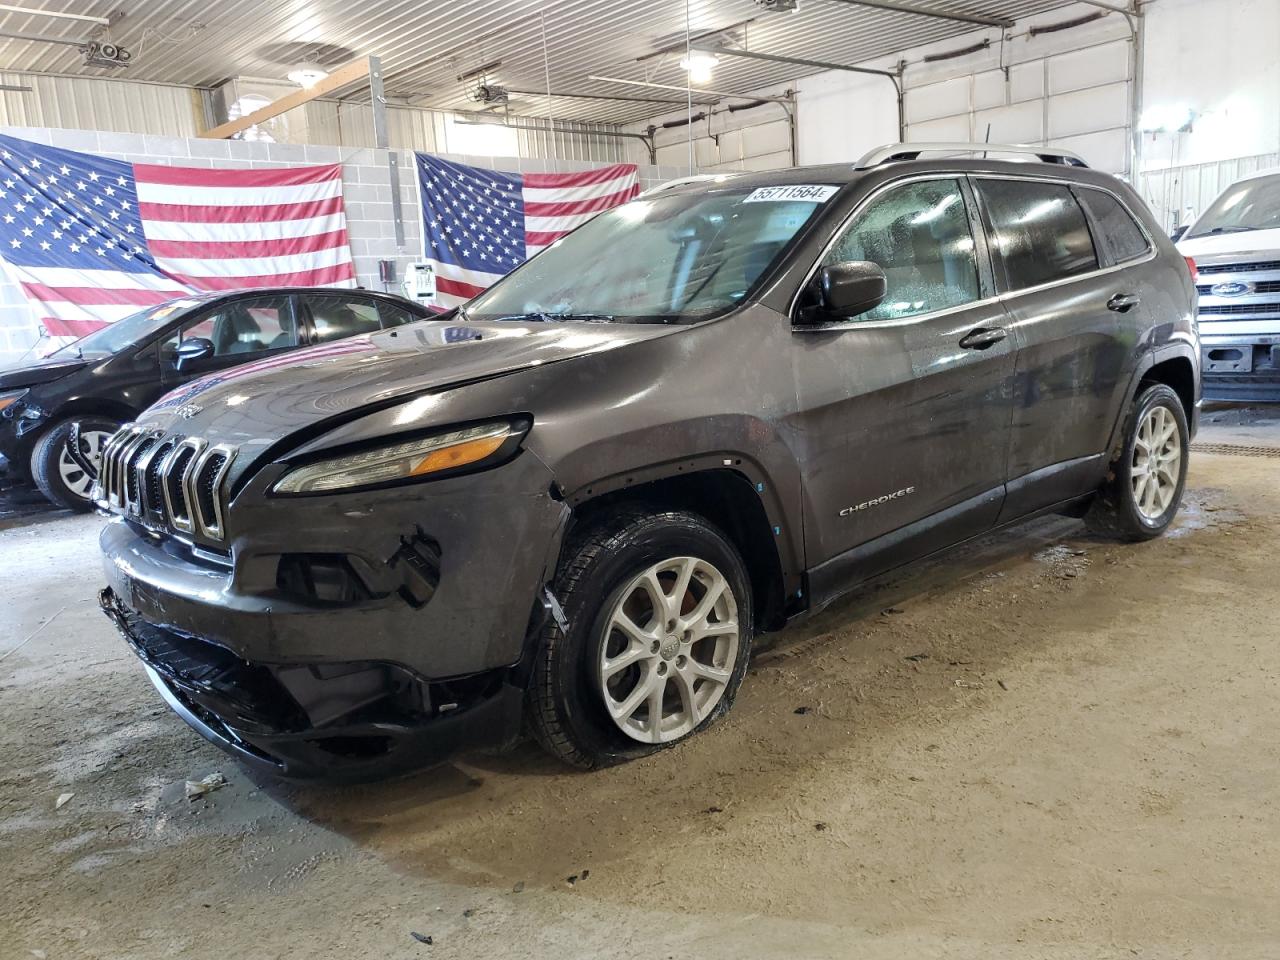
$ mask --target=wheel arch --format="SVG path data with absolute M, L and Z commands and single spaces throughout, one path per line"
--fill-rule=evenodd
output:
M 800 599 L 801 572 L 784 534 L 781 512 L 768 480 L 757 478 L 753 469 L 743 458 L 719 454 L 711 458 L 694 459 L 591 483 L 568 500 L 573 511 L 568 529 L 606 517 L 609 511 L 625 504 L 641 504 L 650 509 L 682 509 L 701 515 L 724 532 L 740 554 L 751 578 L 755 619 L 759 630 L 771 630 L 781 626 L 794 602 Z
M 1108 454 L 1114 456 L 1117 452 L 1117 447 L 1123 440 L 1124 425 L 1130 409 L 1144 383 L 1162 383 L 1171 387 L 1179 395 L 1189 424 L 1194 424 L 1195 405 L 1198 399 L 1198 359 L 1188 344 L 1174 343 L 1147 353 L 1134 371 L 1125 402 L 1121 407 L 1116 418 L 1107 447 Z
M 90 415 L 104 417 L 125 423 L 135 419 L 139 412 L 119 400 L 90 397 L 78 397 L 67 401 L 56 407 L 45 419 L 36 434 L 42 434 L 53 427 L 79 415 Z

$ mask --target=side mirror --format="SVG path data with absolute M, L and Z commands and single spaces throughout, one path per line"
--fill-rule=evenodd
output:
M 823 267 L 815 279 L 818 307 L 810 322 L 820 322 L 824 319 L 846 319 L 862 314 L 880 304 L 886 295 L 887 283 L 884 272 L 878 264 L 868 261 L 845 261 Z
M 1171 238 L 1175 243 L 1182 238 L 1188 230 L 1190 225 L 1186 223 L 1186 225 L 1175 226 L 1171 234 Z
M 212 341 L 206 338 L 197 337 L 182 340 L 176 352 L 175 367 L 179 372 L 196 362 L 213 356 L 215 351 Z

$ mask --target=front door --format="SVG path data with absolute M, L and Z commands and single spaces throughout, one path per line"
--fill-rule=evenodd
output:
M 237 298 L 222 302 L 186 322 L 160 345 L 160 361 L 165 386 L 169 388 L 220 370 L 294 350 L 307 342 L 290 296 L 285 294 L 271 294 L 262 296 Z M 212 355 L 177 368 L 175 362 L 178 348 L 183 340 L 202 337 L 212 344 Z
M 994 299 L 984 239 L 967 182 L 955 177 L 914 180 L 891 185 L 867 200 L 824 257 L 823 264 L 866 259 L 883 267 L 888 293 L 880 306 L 854 319 L 818 329 L 795 328 L 793 339 L 800 408 L 796 433 L 805 474 L 805 540 L 811 590 L 819 601 L 851 580 L 861 579 L 991 527 L 1003 500 L 1015 356 L 1003 306 Z

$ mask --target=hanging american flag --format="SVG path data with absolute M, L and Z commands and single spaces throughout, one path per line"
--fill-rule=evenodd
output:
M 340 165 L 255 170 L 194 168 L 130 163 L 0 136 L 0 254 L 52 337 L 82 336 L 144 307 L 195 291 L 267 286 L 324 285 L 353 286 L 355 278 L 347 232 Z
M 469 166 L 422 153 L 416 154 L 424 230 L 424 257 L 435 270 L 436 305 L 449 308 L 465 302 L 530 257 L 602 211 L 626 202 L 639 194 L 636 165 L 618 164 L 578 173 L 550 174 L 515 174 Z

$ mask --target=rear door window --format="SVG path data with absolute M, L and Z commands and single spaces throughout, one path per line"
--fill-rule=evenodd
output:
M 314 329 L 315 342 L 322 343 L 357 335 L 375 332 L 381 328 L 378 305 L 370 299 L 348 295 L 312 294 L 301 296 L 299 300 L 309 308 Z
M 1094 221 L 1100 241 L 1109 249 L 1112 263 L 1121 263 L 1141 257 L 1150 250 L 1150 244 L 1144 232 L 1126 208 L 1112 195 L 1100 190 L 1085 188 L 1078 191 L 1080 200 Z
M 1005 276 L 1005 290 L 1014 291 L 1095 271 L 1099 268 L 1099 259 L 1084 212 L 1066 185 L 1028 180 L 997 180 L 976 178 L 974 182 L 991 222 L 993 255 Z
M 384 301 L 379 301 L 378 306 L 383 328 L 390 328 L 413 322 L 423 318 L 415 313 L 407 307 Z
M 909 318 L 970 303 L 980 298 L 979 274 L 974 241 L 960 184 L 954 178 L 914 182 L 891 188 L 867 205 L 829 251 L 822 265 L 853 260 L 872 261 L 881 267 L 886 277 L 886 296 L 879 306 L 853 319 L 858 322 Z

